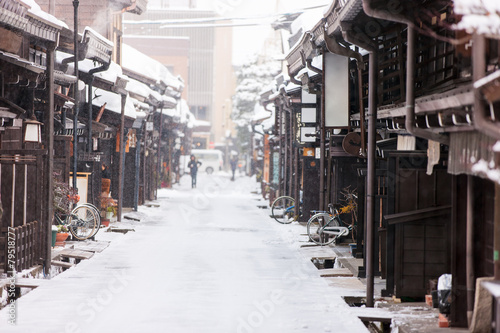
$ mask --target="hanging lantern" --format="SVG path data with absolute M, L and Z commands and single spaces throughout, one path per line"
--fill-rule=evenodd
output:
M 25 144 L 27 142 L 41 143 L 41 127 L 42 123 L 36 120 L 36 118 L 33 114 L 30 118 L 25 120 L 24 123 L 25 127 L 24 140 Z

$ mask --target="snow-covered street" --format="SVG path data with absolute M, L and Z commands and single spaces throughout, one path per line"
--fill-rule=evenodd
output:
M 17 325 L 8 325 L 8 307 L 0 311 L 0 332 L 236 332 L 240 333 L 263 332 L 366 332 L 365 327 L 338 294 L 333 292 L 311 261 L 301 256 L 293 240 L 286 237 L 286 226 L 279 225 L 268 216 L 269 211 L 257 208 L 259 195 L 251 194 L 257 184 L 248 177 L 238 177 L 234 183 L 229 180 L 229 174 L 212 175 L 199 174 L 198 188 L 191 189 L 189 176 L 183 176 L 180 185 L 158 191 L 158 207 L 139 207 L 143 222 L 121 222 L 136 231 L 125 234 L 99 232 L 98 238 L 112 240 L 107 249 L 61 274 L 19 299 L 16 311 Z

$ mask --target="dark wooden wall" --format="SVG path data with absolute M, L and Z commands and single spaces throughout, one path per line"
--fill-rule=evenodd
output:
M 452 218 L 453 224 L 451 229 L 452 235 L 452 265 L 451 270 L 453 277 L 453 281 L 452 292 L 453 300 L 451 307 L 450 321 L 452 326 L 459 327 L 467 327 L 466 261 L 466 249 L 467 179 L 466 175 L 454 176 L 452 194 L 453 192 L 453 203 Z M 493 260 L 493 221 L 495 186 L 491 181 L 473 177 L 474 185 L 474 264 L 474 274 L 476 278 L 480 277 L 493 276 L 493 271 L 494 267 Z
M 423 297 L 428 291 L 429 280 L 438 278 L 442 274 L 451 272 L 451 247 L 450 243 L 451 211 L 451 177 L 442 163 L 435 167 L 432 175 L 426 175 L 427 158 L 425 152 L 404 153 L 393 152 L 390 158 L 388 170 L 389 189 L 388 194 L 388 208 L 384 217 L 387 222 L 387 276 L 385 293 L 390 294 L 395 293 L 397 297 Z

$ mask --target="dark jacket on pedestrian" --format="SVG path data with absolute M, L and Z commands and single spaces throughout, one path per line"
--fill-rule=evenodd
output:
M 198 170 L 198 167 L 201 166 L 202 163 L 198 161 L 195 161 L 197 160 L 193 158 L 189 161 L 188 166 L 188 167 L 190 170 L 191 175 L 196 175 Z

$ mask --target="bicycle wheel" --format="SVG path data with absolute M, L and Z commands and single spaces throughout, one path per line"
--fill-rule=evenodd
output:
M 273 203 L 271 207 L 272 213 L 272 217 L 278 222 L 283 224 L 287 224 L 292 222 L 296 220 L 297 216 L 295 213 L 295 201 L 292 197 L 286 196 L 281 196 L 276 199 Z
M 337 220 L 331 217 L 331 215 L 327 213 L 318 213 L 310 218 L 307 224 L 307 232 L 310 240 L 315 243 L 322 246 L 330 244 L 336 240 L 337 237 L 323 233 L 323 229 L 325 225 L 334 226 L 338 226 L 339 224 Z
M 93 236 L 97 223 L 97 219 L 96 215 L 93 210 L 89 207 L 81 205 L 74 208 L 71 213 L 67 218 L 67 225 L 70 232 L 76 239 L 83 240 L 87 239 Z
M 92 236 L 95 236 L 100 229 L 101 225 L 101 219 L 100 212 L 95 205 L 89 203 L 85 203 L 80 205 L 85 206 L 91 208 L 94 212 L 96 216 L 97 221 L 96 222 L 96 226 L 94 232 Z

